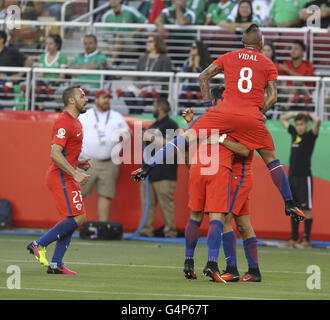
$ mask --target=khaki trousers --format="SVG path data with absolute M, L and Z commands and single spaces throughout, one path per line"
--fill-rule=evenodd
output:
M 155 216 L 157 203 L 159 203 L 162 214 L 164 221 L 164 233 L 165 237 L 176 237 L 177 235 L 176 227 L 175 222 L 175 205 L 173 197 L 176 181 L 170 180 L 160 180 L 162 181 L 149 182 L 149 206 L 148 217 L 145 225 L 141 231 L 141 234 L 144 234 L 148 236 L 153 236 L 153 232 L 155 223 Z M 140 189 L 141 197 L 142 211 L 144 214 L 145 206 L 145 182 L 143 182 Z

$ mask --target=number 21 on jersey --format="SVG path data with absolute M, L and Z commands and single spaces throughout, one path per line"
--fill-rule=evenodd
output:
M 240 70 L 240 78 L 238 81 L 238 87 L 239 91 L 243 93 L 247 93 L 251 91 L 252 87 L 252 83 L 251 79 L 253 75 L 252 69 L 248 67 L 245 67 Z

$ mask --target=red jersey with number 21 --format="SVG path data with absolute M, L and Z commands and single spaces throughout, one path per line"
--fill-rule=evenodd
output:
M 243 49 L 227 53 L 221 56 L 212 63 L 224 69 L 225 83 L 225 90 L 223 94 L 223 100 L 219 100 L 217 107 L 221 107 L 220 112 L 226 112 L 244 115 L 251 115 L 259 117 L 261 116 L 260 111 L 263 107 L 265 90 L 268 81 L 277 80 L 277 69 L 271 60 L 266 57 L 255 48 L 247 47 Z

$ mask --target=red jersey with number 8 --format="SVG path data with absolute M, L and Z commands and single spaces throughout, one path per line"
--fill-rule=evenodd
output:
M 223 100 L 218 102 L 218 106 L 221 102 L 221 112 L 227 112 L 235 114 L 248 115 L 254 115 L 260 118 L 260 111 L 263 107 L 265 90 L 268 81 L 277 80 L 277 70 L 273 62 L 254 48 L 247 47 L 243 49 L 227 53 L 221 56 L 212 63 L 224 69 L 225 79 L 225 90 L 223 94 Z

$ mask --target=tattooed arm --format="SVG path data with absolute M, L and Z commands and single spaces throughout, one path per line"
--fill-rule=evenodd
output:
M 262 112 L 264 114 L 276 103 L 277 99 L 277 85 L 275 80 L 271 80 L 273 81 L 268 81 L 266 92 L 267 95 Z
M 210 93 L 210 85 L 209 83 L 211 78 L 212 78 L 222 71 L 223 69 L 218 66 L 214 64 L 210 64 L 199 76 L 199 80 L 200 84 L 201 92 L 204 102 L 208 102 L 212 100 Z

